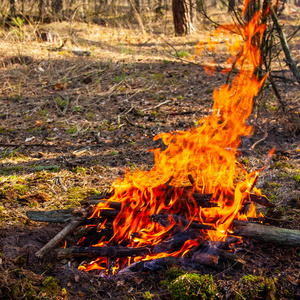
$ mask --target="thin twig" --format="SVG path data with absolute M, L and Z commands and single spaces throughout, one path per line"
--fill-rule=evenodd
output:
M 147 108 L 140 110 L 143 112 L 149 110 L 153 110 L 158 108 L 166 104 L 171 102 L 171 100 L 167 100 L 163 102 L 158 104 L 159 105 L 157 105 L 153 107 Z
M 250 151 L 254 149 L 256 145 L 265 140 L 268 136 L 267 128 L 266 127 L 264 134 L 264 136 L 259 140 L 254 143 L 249 149 Z
M 134 126 L 144 129 L 144 126 L 137 124 L 136 124 L 129 120 L 127 116 L 124 116 L 125 119 L 127 123 L 133 126 Z

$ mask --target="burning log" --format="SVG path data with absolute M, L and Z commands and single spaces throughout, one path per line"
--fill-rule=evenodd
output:
M 136 248 L 116 246 L 107 246 L 105 247 L 82 247 L 78 248 L 72 247 L 64 249 L 57 249 L 57 255 L 58 259 L 70 258 L 77 257 L 101 257 L 118 258 L 132 256 L 143 256 L 151 254 L 150 248 L 144 247 Z
M 128 266 L 118 272 L 119 275 L 131 275 L 140 271 L 145 272 L 160 270 L 164 269 L 169 266 L 176 265 L 178 262 L 176 258 L 172 256 L 167 256 L 169 257 L 164 257 L 147 261 L 139 261 L 135 262 Z
M 179 250 L 187 240 L 196 240 L 201 234 L 198 230 L 192 229 L 188 229 L 186 230 L 181 232 L 158 244 L 154 247 L 153 252 L 155 254 L 159 254 L 157 253 Z
M 257 223 L 251 223 L 246 221 L 234 220 L 233 223 L 233 227 L 234 235 L 254 239 L 266 243 L 273 243 L 278 244 L 283 246 L 294 247 L 300 247 L 300 231 L 291 229 L 281 228 L 273 226 L 268 226 Z
M 216 229 L 213 226 L 199 223 L 187 220 L 187 219 L 181 216 L 175 215 L 174 214 L 170 215 L 154 214 L 149 217 L 155 222 L 157 222 L 161 225 L 165 227 L 168 227 L 170 224 L 170 219 L 172 219 L 174 220 L 176 224 L 180 224 L 189 228 L 194 229 L 214 230 Z
M 264 196 L 259 196 L 254 194 L 250 194 L 250 197 L 251 201 L 255 202 L 263 206 L 271 208 L 273 207 L 277 207 L 274 204 L 269 201 L 269 199 L 268 199 Z

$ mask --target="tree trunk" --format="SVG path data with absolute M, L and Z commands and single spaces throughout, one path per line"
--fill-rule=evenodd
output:
M 245 16 L 244 17 L 246 22 L 249 23 L 252 19 L 254 15 L 260 8 L 261 7 L 260 0 L 250 0 L 248 4 L 248 6 L 245 12 Z
M 43 19 L 44 2 L 44 0 L 39 0 L 39 6 L 38 4 L 39 14 L 38 16 L 40 21 L 41 20 Z
M 10 13 L 11 17 L 15 17 L 16 13 L 16 5 L 15 0 L 10 0 Z
M 63 5 L 62 0 L 53 0 L 51 4 L 53 12 L 57 13 L 56 14 L 60 13 L 63 7 Z
M 173 21 L 174 23 L 175 35 L 180 36 L 185 35 L 190 33 L 192 25 L 191 23 L 190 10 L 189 4 L 186 2 L 189 0 L 172 0 Z
M 202 13 L 206 14 L 206 10 L 205 1 L 203 0 L 196 0 L 196 5 L 197 11 Z
M 228 12 L 234 12 L 235 7 L 236 3 L 236 0 L 228 0 Z
M 135 0 L 134 3 L 135 3 L 135 7 L 138 13 L 140 13 L 140 8 L 141 4 L 140 6 L 140 0 Z

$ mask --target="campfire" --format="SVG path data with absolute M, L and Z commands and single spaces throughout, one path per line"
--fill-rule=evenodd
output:
M 68 233 L 79 226 L 84 226 L 77 233 L 78 241 L 76 246 L 58 250 L 58 258 L 82 257 L 79 269 L 86 271 L 98 269 L 107 274 L 114 274 L 137 269 L 155 270 L 170 262 L 181 260 L 212 266 L 217 265 L 220 257 L 242 262 L 233 252 L 235 246 L 242 241 L 242 237 L 252 237 L 271 242 L 280 242 L 284 240 L 287 246 L 299 243 L 299 239 L 292 230 L 281 229 L 274 238 L 272 227 L 261 225 L 262 215 L 257 216 L 255 203 L 269 207 L 274 205 L 255 188 L 255 184 L 263 167 L 257 171 L 248 173 L 236 159 L 241 137 L 252 134 L 252 128 L 246 122 L 252 110 L 252 99 L 258 92 L 267 77 L 260 79 L 254 74 L 261 63 L 259 45 L 265 26 L 259 22 L 260 14 L 256 13 L 251 21 L 246 26 L 223 26 L 216 31 L 219 37 L 229 32 L 234 33 L 234 43 L 227 45 L 233 51 L 230 60 L 238 71 L 231 84 L 227 84 L 214 91 L 214 104 L 210 116 L 199 120 L 199 126 L 186 131 L 159 134 L 153 140 L 161 139 L 166 146 L 166 150 L 158 149 L 152 150 L 155 160 L 154 166 L 148 171 L 137 170 L 133 172 L 126 171 L 124 178 L 116 180 L 112 185 L 111 192 L 100 199 L 90 198 L 82 203 L 82 208 L 75 210 L 64 210 L 48 212 L 28 212 L 28 217 L 35 221 L 69 222 L 66 228 L 36 254 L 41 258 L 51 248 L 63 240 Z M 203 45 L 199 44 L 196 52 L 201 52 Z M 274 153 L 270 150 L 269 157 Z

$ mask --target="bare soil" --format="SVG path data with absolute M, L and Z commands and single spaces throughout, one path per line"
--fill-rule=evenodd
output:
M 214 89 L 225 83 L 227 76 L 219 72 L 209 77 L 203 70 L 203 65 L 209 58 L 209 54 L 204 55 L 203 61 L 192 60 L 198 40 L 205 40 L 210 31 L 205 31 L 185 37 L 175 37 L 171 35 L 142 34 L 137 30 L 101 26 L 74 22 L 70 23 L 54 23 L 42 26 L 25 25 L 21 28 L 13 28 L 0 33 L 1 44 L 0 143 L 0 299 L 145 299 L 148 291 L 153 299 L 171 299 L 171 294 L 161 282 L 165 277 L 165 270 L 144 274 L 140 273 L 133 277 L 119 276 L 100 278 L 97 272 L 85 273 L 77 270 L 71 262 L 57 260 L 54 251 L 41 260 L 36 258 L 34 254 L 61 229 L 63 225 L 45 224 L 29 221 L 24 213 L 30 210 L 47 210 L 79 206 L 82 199 L 89 195 L 108 191 L 112 182 L 123 175 L 126 168 L 132 169 L 139 168 L 149 169 L 153 164 L 153 156 L 147 150 L 163 146 L 160 141 L 153 142 L 153 138 L 157 133 L 190 129 L 201 118 L 209 114 L 213 101 L 212 94 Z M 300 230 L 300 154 L 299 87 L 285 66 L 275 80 L 287 109 L 282 110 L 270 86 L 266 87 L 255 101 L 256 105 L 249 121 L 254 130 L 253 136 L 242 139 L 239 159 L 249 171 L 261 168 L 264 164 L 268 151 L 276 146 L 276 152 L 267 170 L 263 172 L 257 185 L 277 206 L 273 209 L 257 208 L 266 215 L 265 223 Z M 251 274 L 268 278 L 276 278 L 276 299 L 300 299 L 300 278 L 299 247 L 293 249 L 246 240 L 237 253 L 247 262 L 243 265 L 226 263 L 214 269 L 205 267 L 194 271 L 204 274 L 212 274 L 219 289 L 218 299 L 238 299 L 238 282 L 243 276 Z M 299 38 L 291 40 L 292 54 L 299 62 Z M 74 236 L 70 235 L 67 240 L 68 245 L 74 243 Z M 40 32 L 45 32 L 47 36 L 46 42 L 41 37 Z M 249 150 L 258 140 L 262 140 L 253 148 Z M 224 49 L 220 56 L 225 56 Z

